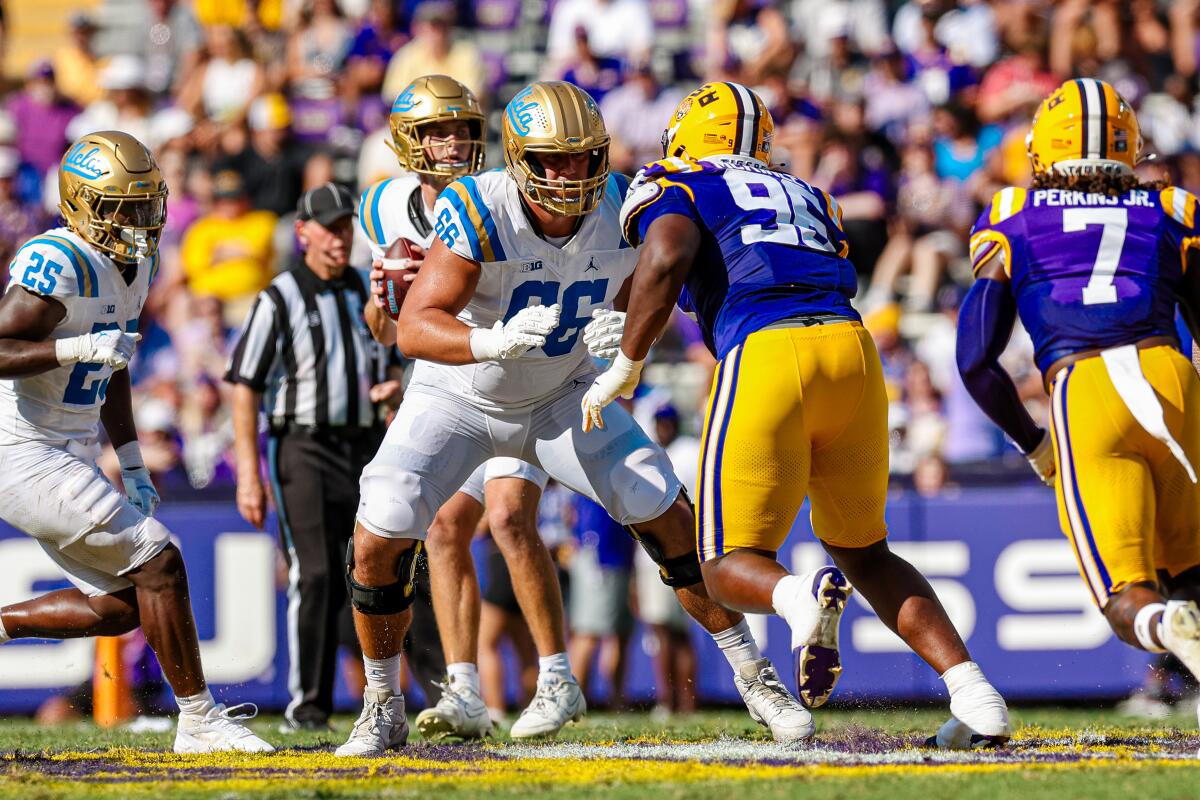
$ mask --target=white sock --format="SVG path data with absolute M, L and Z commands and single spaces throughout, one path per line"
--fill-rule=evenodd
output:
M 205 716 L 215 705 L 214 699 L 209 689 L 205 688 L 201 693 L 188 697 L 177 697 L 176 701 L 182 713 L 197 716 Z
M 811 581 L 795 575 L 788 575 L 778 581 L 772 592 L 772 605 L 778 615 L 782 617 L 788 624 L 792 634 L 792 649 L 794 649 L 804 643 L 799 640 L 811 631 L 814 606 L 812 598 Z M 797 631 L 805 631 L 799 635 Z
M 401 660 L 400 653 L 391 657 L 380 659 L 374 659 L 364 656 L 365 671 L 368 689 L 391 691 L 394 696 L 401 696 L 400 676 Z
M 762 654 L 750 631 L 747 621 L 743 618 L 739 623 L 723 631 L 711 634 L 714 641 L 719 647 L 736 674 L 742 664 L 762 659 Z
M 0 645 L 11 640 L 11 638 L 8 634 L 3 623 L 2 615 L 0 618 Z
M 1146 652 L 1159 653 L 1167 652 L 1161 644 L 1162 638 L 1161 629 L 1167 606 L 1162 603 L 1152 603 L 1140 608 L 1135 617 L 1133 628 L 1136 638 Z M 1157 621 L 1153 618 L 1158 615 Z
M 447 663 L 447 675 L 452 683 L 464 683 L 468 686 L 477 694 L 481 693 L 480 679 L 477 666 L 476 664 L 468 662 Z
M 539 677 L 549 675 L 569 679 L 572 677 L 571 669 L 567 653 L 563 652 L 559 652 L 548 656 L 539 656 Z

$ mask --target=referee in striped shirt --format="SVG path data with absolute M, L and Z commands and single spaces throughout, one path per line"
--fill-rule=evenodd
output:
M 338 644 L 357 645 L 347 613 L 344 580 L 346 544 L 353 531 L 359 498 L 358 478 L 383 438 L 380 404 L 399 403 L 400 380 L 389 380 L 388 352 L 374 341 L 363 318 L 368 292 L 365 278 L 348 264 L 353 235 L 354 198 L 342 187 L 329 183 L 305 193 L 299 201 L 295 231 L 302 253 L 294 267 L 280 274 L 257 297 L 232 356 L 225 380 L 235 384 L 233 414 L 238 473 L 237 506 L 244 519 L 262 530 L 267 497 L 259 467 L 258 413 L 264 406 L 270 429 L 267 460 L 289 571 L 288 607 L 289 689 L 292 697 L 285 716 L 292 728 L 325 729 L 332 710 Z

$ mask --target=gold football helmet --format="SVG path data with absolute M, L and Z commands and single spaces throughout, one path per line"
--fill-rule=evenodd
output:
M 485 153 L 484 131 L 485 119 L 479 104 L 471 91 L 457 80 L 444 75 L 431 75 L 417 78 L 398 95 L 392 107 L 389 118 L 391 137 L 390 145 L 402 167 L 409 171 L 451 180 L 483 169 Z M 467 143 L 471 146 L 470 154 L 464 161 L 457 163 L 443 163 L 435 161 L 422 143 L 422 128 L 428 124 L 454 120 L 466 120 L 471 132 Z
M 1137 120 L 1131 107 L 1110 84 L 1099 80 L 1086 78 L 1066 81 L 1043 101 L 1035 115 L 1026 142 L 1027 151 L 1035 173 L 1088 174 L 1098 172 L 1131 174 L 1138 161 L 1143 142 Z
M 565 216 L 583 216 L 595 209 L 601 200 L 610 171 L 608 157 L 610 139 L 597 106 L 590 96 L 580 88 L 562 81 L 545 81 L 531 84 L 517 94 L 505 109 L 502 136 L 505 162 L 521 193 L 546 210 Z M 538 153 L 587 153 L 591 155 L 588 178 L 548 180 L 538 157 Z
M 133 136 L 120 131 L 102 131 L 83 136 L 68 149 L 62 160 L 59 171 L 60 211 L 71 230 L 118 262 L 132 264 L 153 255 L 157 250 L 160 236 L 166 220 L 167 186 L 151 152 Z
M 712 155 L 738 155 L 756 159 L 769 166 L 774 128 L 773 118 L 762 99 L 747 87 L 731 82 L 711 82 L 703 85 L 684 98 L 674 113 L 662 137 L 664 157 L 683 157 L 699 159 Z

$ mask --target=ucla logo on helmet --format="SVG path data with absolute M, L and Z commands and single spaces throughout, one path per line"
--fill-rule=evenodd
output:
M 392 108 L 392 113 L 404 113 L 413 109 L 419 101 L 419 98 L 414 94 L 412 85 L 409 85 L 396 99 Z
M 79 142 L 71 148 L 64 161 L 64 170 L 87 179 L 96 179 L 112 171 L 110 162 L 101 154 L 99 146 L 85 142 Z
M 536 101 L 528 99 L 533 91 L 532 85 L 516 95 L 509 104 L 506 112 L 510 123 L 518 135 L 524 136 L 529 134 L 533 117 L 533 111 L 537 105 Z

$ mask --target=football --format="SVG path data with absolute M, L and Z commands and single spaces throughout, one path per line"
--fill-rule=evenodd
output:
M 424 257 L 424 250 L 414 242 L 403 237 L 398 239 L 389 246 L 382 261 L 384 274 L 383 283 L 384 310 L 391 319 L 396 319 L 400 312 L 406 292 L 417 272 L 417 267 L 411 263 L 421 261 Z

